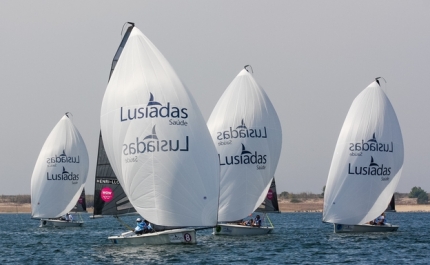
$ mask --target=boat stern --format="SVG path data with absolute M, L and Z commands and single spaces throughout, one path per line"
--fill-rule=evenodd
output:
M 388 224 L 384 225 L 371 225 L 369 224 L 357 225 L 356 225 L 334 224 L 334 233 L 354 233 L 375 232 L 393 232 L 398 230 L 399 226 L 395 225 Z
M 112 236 L 108 238 L 111 242 L 115 244 L 128 245 L 151 245 L 174 244 L 196 244 L 196 231 L 193 229 L 173 229 L 159 232 L 147 233 L 148 234 L 137 235 L 133 232 L 127 232 L 123 233 L 119 236 Z
M 274 228 L 275 227 L 256 227 L 248 226 L 233 224 L 219 224 L 214 228 L 213 229 L 213 234 L 216 235 L 229 235 L 233 236 L 260 235 L 268 234 L 272 232 Z

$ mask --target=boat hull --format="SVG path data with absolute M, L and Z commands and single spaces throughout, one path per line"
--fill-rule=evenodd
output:
M 258 235 L 262 235 L 271 233 L 274 228 L 275 227 L 254 227 L 241 225 L 231 224 L 219 224 L 214 228 L 213 229 L 213 234 L 216 235 L 228 235 L 235 236 Z
M 82 221 L 71 221 L 73 222 L 61 220 L 45 219 L 41 219 L 40 222 L 40 226 L 38 227 L 80 227 L 82 226 L 84 222 Z
M 132 231 L 124 233 L 119 236 L 111 236 L 108 238 L 111 242 L 115 244 L 128 245 L 150 245 L 173 244 L 196 244 L 196 231 L 193 229 L 174 229 L 172 230 L 167 230 L 159 232 L 147 233 L 148 234 L 137 235 Z
M 92 215 L 91 214 L 90 219 L 94 219 L 103 218 L 103 215 Z
M 334 232 L 337 233 L 353 233 L 374 232 L 393 232 L 398 230 L 399 226 L 389 224 L 383 225 L 371 225 L 367 224 L 359 225 L 350 225 L 338 224 L 334 224 Z

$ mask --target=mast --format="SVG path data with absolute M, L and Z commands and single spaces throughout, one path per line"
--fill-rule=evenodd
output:
M 118 215 L 137 212 L 130 203 L 114 172 L 106 154 L 104 146 L 101 131 L 99 137 L 99 144 L 97 162 L 95 177 L 94 206 L 94 211 L 93 215 Z M 118 61 L 125 46 L 132 30 L 134 27 L 134 23 L 130 22 L 126 22 L 130 25 L 127 29 L 115 54 L 112 63 L 109 78 L 110 79 Z

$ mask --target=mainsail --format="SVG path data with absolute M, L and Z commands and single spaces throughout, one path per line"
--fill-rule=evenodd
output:
M 354 225 L 363 224 L 379 216 L 387 207 L 398 184 L 403 166 L 404 156 L 404 150 L 401 129 L 394 110 L 388 98 L 379 85 L 379 81 L 377 79 L 361 92 L 354 100 L 346 117 L 337 142 L 330 169 L 325 190 L 323 220 L 327 222 Z
M 66 113 L 60 120 L 53 129 L 47 138 L 41 150 L 34 169 L 31 180 L 31 192 L 32 218 L 55 218 L 64 215 L 72 209 L 81 194 L 88 174 L 89 162 L 87 150 L 84 142 L 79 132 Z
M 220 204 L 218 214 L 218 221 L 223 222 L 239 220 L 247 216 L 255 210 L 264 200 L 270 187 L 279 159 L 282 145 L 282 130 L 278 116 L 270 100 L 265 92 L 257 83 L 251 74 L 244 68 L 235 78 L 227 88 L 216 105 L 207 123 L 213 141 L 217 149 L 221 171 L 220 176 Z
M 219 190 L 219 167 L 215 148 L 211 139 L 203 117 L 195 101 L 165 58 L 143 33 L 134 27 L 108 84 L 103 100 L 101 111 L 101 128 L 105 150 L 113 170 L 131 203 L 140 215 L 152 223 L 168 226 L 212 226 L 216 225 Z
M 389 204 L 385 211 L 386 212 L 396 212 L 395 203 L 395 198 L 394 193 Z
M 86 188 L 84 188 L 81 193 L 81 194 L 71 212 L 78 212 L 76 213 L 83 212 L 87 212 L 86 207 L 85 189 Z
M 137 212 L 130 203 L 113 170 L 105 151 L 101 132 L 100 131 L 99 140 L 99 144 L 97 162 L 95 180 L 94 203 L 94 211 L 93 215 L 120 215 Z M 109 80 L 114 70 L 134 26 L 134 23 L 129 23 L 130 25 L 125 33 L 114 57 L 112 62 Z
M 277 194 L 276 187 L 275 178 L 273 178 L 271 184 L 271 185 L 263 202 L 255 211 L 257 212 L 272 213 L 280 213 L 279 208 Z

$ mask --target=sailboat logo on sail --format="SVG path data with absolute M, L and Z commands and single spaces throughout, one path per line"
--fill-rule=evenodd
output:
M 273 196 L 273 192 L 272 189 L 269 189 L 269 190 L 266 197 L 268 198 L 266 199 L 272 200 Z
M 80 163 L 80 157 L 78 156 L 74 157 L 65 155 L 65 151 L 64 148 L 62 154 L 53 156 L 46 159 L 47 165 L 49 167 L 56 167 L 56 164 L 61 163 Z
M 219 146 L 232 144 L 232 139 L 237 139 L 237 138 L 241 139 L 248 138 L 267 138 L 267 134 L 266 127 L 261 128 L 259 129 L 255 128 L 251 129 L 248 129 L 244 122 L 242 118 L 241 123 L 241 124 L 234 129 L 231 127 L 228 129 L 224 131 L 217 132 L 217 140 L 219 140 L 218 145 Z
M 349 150 L 351 151 L 350 156 L 362 156 L 362 152 L 364 151 L 385 152 L 393 152 L 394 148 L 394 146 L 393 142 L 389 143 L 380 143 L 376 140 L 375 133 L 373 133 L 373 135 L 371 139 L 370 139 L 366 142 L 365 143 L 363 139 L 361 142 L 354 143 L 350 143 L 349 146 Z
M 153 139 L 158 140 L 158 138 L 156 134 L 155 125 L 154 125 L 152 130 L 152 134 L 149 135 L 144 138 L 144 140 L 149 139 Z
M 188 123 L 184 120 L 188 118 L 188 109 L 171 106 L 171 103 L 169 102 L 164 106 L 159 102 L 154 100 L 154 97 L 152 93 L 150 93 L 150 97 L 147 106 L 138 108 L 136 107 L 131 107 L 127 109 L 120 107 L 120 121 L 123 122 L 130 121 L 138 119 L 151 118 L 169 118 L 169 125 L 176 125 L 187 126 Z M 179 120 L 173 120 L 177 118 Z
M 371 156 L 371 160 L 369 166 L 361 167 L 363 166 L 358 166 L 352 167 L 350 162 L 348 168 L 348 174 L 351 175 L 361 175 L 365 176 L 366 175 L 385 176 L 389 176 L 391 173 L 391 167 L 385 167 L 382 163 L 380 167 L 374 160 L 373 156 Z M 387 180 L 390 178 L 383 178 L 380 180 Z
M 101 189 L 100 194 L 101 199 L 106 202 L 109 202 L 114 198 L 114 194 L 113 190 L 109 187 L 105 187 Z
M 262 155 L 257 153 L 257 150 L 253 153 L 249 151 L 245 148 L 244 144 L 242 144 L 241 154 L 240 155 L 230 156 L 225 156 L 223 160 L 220 155 L 221 154 L 218 154 L 219 160 L 221 166 L 228 165 L 254 164 L 257 165 L 257 170 L 261 170 L 265 169 L 265 165 L 267 161 L 266 157 L 268 156 L 266 155 Z
M 374 166 L 378 167 L 379 165 L 378 164 L 374 162 L 373 156 L 371 156 L 371 162 L 369 166 L 371 167 Z
M 236 129 L 247 129 L 246 125 L 245 124 L 243 119 L 242 118 L 241 125 L 237 126 Z
M 67 180 L 72 181 L 72 184 L 76 184 L 79 182 L 73 182 L 79 180 L 79 174 L 75 174 L 72 172 L 69 173 L 65 168 L 64 166 L 61 174 L 55 174 L 51 173 L 51 176 L 48 171 L 47 174 L 47 180 Z
M 161 106 L 162 104 L 156 101 L 154 101 L 154 97 L 152 93 L 150 93 L 150 98 L 147 106 L 159 105 Z
M 136 137 L 136 141 L 128 144 L 123 144 L 123 155 L 127 156 L 132 155 L 141 154 L 147 152 L 147 153 L 154 152 L 170 152 L 181 151 L 185 152 L 189 151 L 189 139 L 187 135 L 182 141 L 178 140 L 159 140 L 155 128 L 155 124 L 152 129 L 152 133 L 146 136 L 141 140 L 139 140 L 139 137 Z M 132 158 L 126 158 L 126 163 L 137 162 L 137 157 Z

